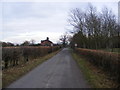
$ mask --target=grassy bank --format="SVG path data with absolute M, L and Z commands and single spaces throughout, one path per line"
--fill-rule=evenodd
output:
M 84 57 L 79 55 L 74 52 L 72 52 L 72 55 L 74 59 L 75 59 L 79 66 L 86 78 L 86 79 L 93 89 L 94 88 L 114 88 L 118 87 L 118 83 L 117 83 L 112 80 L 111 80 L 110 76 L 105 73 L 105 72 L 100 69 L 96 67 L 92 64 L 89 62 L 88 62 L 87 58 Z
M 20 65 L 10 68 L 3 70 L 3 71 L 2 74 L 3 72 L 2 79 L 2 86 L 5 87 L 12 83 L 12 82 L 16 80 L 30 71 L 40 64 L 52 57 L 60 51 L 59 49 L 58 51 L 54 52 L 43 57 L 41 57 L 37 59 L 31 60 L 24 64 Z

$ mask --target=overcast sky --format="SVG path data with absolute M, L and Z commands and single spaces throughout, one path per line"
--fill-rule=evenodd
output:
M 27 2 L 28 0 L 25 3 L 25 0 L 22 2 L 16 2 L 13 0 L 12 0 L 8 2 L 8 0 L 4 0 L 1 6 L 1 2 L 0 5 L 0 9 L 2 6 L 2 17 L 0 14 L 0 17 L 2 20 L 1 24 L 2 22 L 2 31 L 0 31 L 0 35 L 2 32 L 2 41 L 8 42 L 19 43 L 19 44 L 26 40 L 30 40 L 33 39 L 38 43 L 40 43 L 40 41 L 46 39 L 46 37 L 49 37 L 52 42 L 56 43 L 59 41 L 59 37 L 63 34 L 68 31 L 67 28 L 68 28 L 72 29 L 68 22 L 67 21 L 70 10 L 76 8 L 80 8 L 84 10 L 88 10 L 87 9 L 88 2 L 79 2 L 74 0 L 58 2 L 52 1 L 48 2 L 48 0 L 43 0 L 47 2 L 39 2 L 36 0 L 33 2 Z M 118 0 L 114 1 L 114 2 L 111 0 L 107 0 L 107 2 L 102 1 L 100 2 L 93 2 L 93 1 L 90 3 L 97 7 L 100 12 L 100 9 L 106 6 L 106 8 L 107 6 L 110 10 L 111 8 L 116 15 L 118 14 Z

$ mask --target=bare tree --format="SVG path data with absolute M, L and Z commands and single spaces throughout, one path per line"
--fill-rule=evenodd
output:
M 67 33 L 63 34 L 65 35 L 61 35 L 60 40 L 62 43 L 63 47 L 66 47 L 68 43 L 68 38 L 69 38 Z
M 74 31 L 72 31 L 74 35 L 73 36 L 72 41 L 71 39 L 72 43 L 71 41 L 72 44 L 77 43 L 79 47 L 94 48 L 94 49 L 103 48 L 109 47 L 110 48 L 115 48 L 117 45 L 114 44 L 118 43 L 119 33 L 119 26 L 116 21 L 115 15 L 113 14 L 111 10 L 108 10 L 108 8 L 104 8 L 102 12 L 101 13 L 97 12 L 96 7 L 95 7 L 90 4 L 89 3 L 88 9 L 86 11 L 82 11 L 79 9 L 78 8 L 71 10 L 68 21 L 69 21 L 69 22 L 73 27 Z
M 84 11 L 83 13 L 80 9 L 76 8 L 76 9 L 71 10 L 71 12 L 69 16 L 71 17 L 68 19 L 68 21 L 73 27 L 74 25 L 75 31 L 73 32 L 78 32 L 79 31 L 83 32 L 84 28 L 83 30 L 84 22 Z
M 30 42 L 31 45 L 34 45 L 35 44 L 35 40 L 33 39 L 31 39 Z
M 107 48 L 111 48 L 114 47 L 113 44 L 113 38 L 116 34 L 117 28 L 116 24 L 117 25 L 115 16 L 110 9 L 109 11 L 108 8 L 104 7 L 106 8 L 103 8 L 102 15 L 102 22 L 103 20 L 102 25 L 102 32 L 104 39 L 105 37 L 105 42 L 108 42 L 106 45 Z
M 29 46 L 30 44 L 30 42 L 29 41 L 25 41 L 20 45 L 25 46 Z

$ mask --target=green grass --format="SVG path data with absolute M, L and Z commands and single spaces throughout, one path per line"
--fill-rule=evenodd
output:
M 91 64 L 87 59 L 88 58 L 83 57 L 79 55 L 74 52 L 72 52 L 72 55 L 73 57 L 76 61 L 84 75 L 86 79 L 93 89 L 94 88 L 114 88 L 118 86 L 118 84 L 111 80 L 110 79 L 110 78 L 105 72 Z
M 43 57 L 40 57 L 40 58 L 29 61 L 27 63 L 20 65 L 10 68 L 3 70 L 2 75 L 3 73 L 2 78 L 2 86 L 3 88 L 6 87 L 14 81 L 18 79 L 22 76 L 24 75 L 39 65 L 45 61 L 52 57 L 60 51 L 59 49 L 58 51 L 54 52 Z

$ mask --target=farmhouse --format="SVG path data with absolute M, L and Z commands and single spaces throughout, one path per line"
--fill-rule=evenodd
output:
M 48 36 L 46 40 L 41 40 L 41 46 L 49 46 L 53 45 L 52 41 L 49 40 L 49 38 Z

